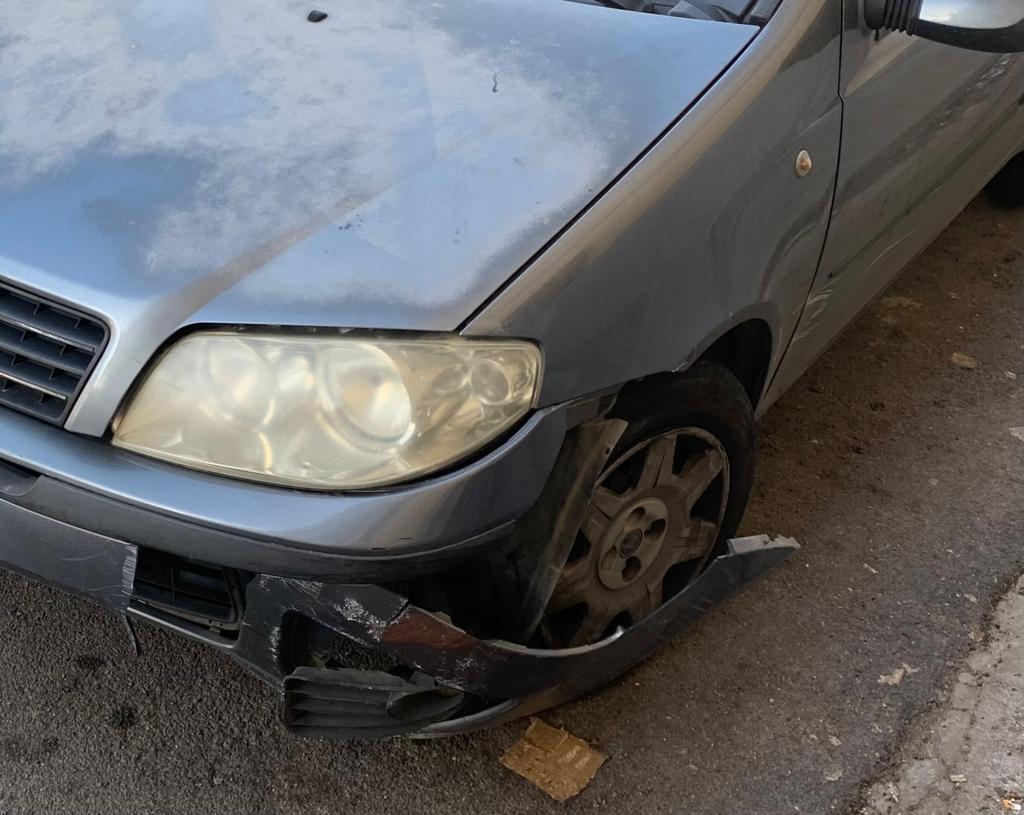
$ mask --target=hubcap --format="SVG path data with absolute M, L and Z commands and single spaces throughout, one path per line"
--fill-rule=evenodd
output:
M 668 508 L 660 498 L 649 498 L 628 505 L 614 520 L 600 542 L 601 553 L 598 559 L 598 576 L 602 584 L 609 589 L 622 589 L 640 579 L 657 560 L 665 540 L 668 527 Z
M 597 484 L 575 544 L 549 602 L 541 628 L 542 637 L 553 647 L 567 647 L 593 643 L 618 627 L 638 623 L 696 577 L 715 546 L 728 500 L 729 480 L 728 456 L 719 441 L 700 428 L 686 428 L 663 434 L 634 447 L 607 467 Z

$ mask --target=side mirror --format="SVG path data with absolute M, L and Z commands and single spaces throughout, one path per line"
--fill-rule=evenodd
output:
M 1020 0 L 864 0 L 864 12 L 867 25 L 874 30 L 896 30 L 937 42 L 971 50 L 998 53 L 1024 52 L 1024 2 Z

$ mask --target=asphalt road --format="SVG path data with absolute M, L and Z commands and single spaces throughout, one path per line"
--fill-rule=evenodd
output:
M 759 484 L 745 530 L 795 536 L 805 548 L 781 568 L 721 606 L 665 652 L 609 689 L 549 714 L 546 719 L 598 744 L 612 759 L 568 811 L 738 813 L 846 812 L 857 804 L 864 785 L 886 767 L 908 725 L 940 697 L 983 629 L 989 604 L 1024 570 L 1024 444 L 1008 432 L 1024 422 L 1024 214 L 1001 212 L 977 201 L 764 419 Z M 135 659 L 118 624 L 90 607 L 13 576 L 0 577 L 0 611 L 7 623 L 0 635 L 0 812 L 122 813 L 540 813 L 564 810 L 498 764 L 498 755 L 524 731 L 522 724 L 445 742 L 332 745 L 294 741 L 277 727 L 274 695 L 215 653 L 153 630 L 143 630 L 145 655 Z M 897 687 L 877 680 L 904 665 L 912 669 Z M 955 351 L 978 361 L 973 371 L 949 361 Z

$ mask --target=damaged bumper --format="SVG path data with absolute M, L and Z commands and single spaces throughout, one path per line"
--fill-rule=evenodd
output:
M 222 637 L 140 600 L 135 587 L 139 551 L 136 546 L 77 529 L 0 499 L 0 565 L 97 602 L 117 614 L 151 621 L 217 648 L 282 691 L 285 725 L 299 735 L 330 738 L 377 738 L 408 734 L 439 736 L 465 732 L 541 710 L 603 685 L 670 641 L 682 627 L 698 618 L 723 598 L 783 560 L 798 547 L 793 541 L 760 537 L 731 540 L 727 553 L 714 560 L 702 576 L 642 623 L 594 645 L 566 650 L 533 649 L 502 641 L 480 639 L 412 603 L 396 592 L 376 585 L 341 585 L 264 574 L 251 576 L 244 588 L 243 608 L 236 633 Z M 307 620 L 384 659 L 398 670 L 343 666 L 322 667 L 296 663 L 293 634 Z
M 799 548 L 795 541 L 761 536 L 730 541 L 727 552 L 714 560 L 700 578 L 641 623 L 593 645 L 565 650 L 533 649 L 507 642 L 479 639 L 377 587 L 341 587 L 343 616 L 334 622 L 355 640 L 381 650 L 398 662 L 416 669 L 414 676 L 428 677 L 436 683 L 435 692 L 450 697 L 453 690 L 478 699 L 466 715 L 455 715 L 425 723 L 416 719 L 416 705 L 388 704 L 378 708 L 377 724 L 390 736 L 396 732 L 414 732 L 422 736 L 453 735 L 527 715 L 568 700 L 603 686 L 677 637 L 681 628 L 697 620 L 724 598 L 782 561 Z M 374 734 L 340 719 L 331 705 L 331 694 L 312 695 L 298 676 L 286 682 L 285 717 L 290 730 L 306 735 L 340 738 L 363 737 Z M 402 716 L 412 714 L 412 726 L 403 727 Z
M 566 436 L 567 417 L 561 409 L 539 413 L 504 446 L 468 468 L 398 493 L 354 496 L 312 496 L 239 484 L 127 458 L 105 446 L 9 416 L 0 443 L 0 566 L 96 602 L 125 619 L 146 620 L 216 648 L 281 691 L 285 725 L 299 735 L 339 739 L 453 735 L 532 713 L 598 688 L 638 663 L 729 594 L 791 554 L 797 544 L 763 537 L 734 540 L 699 578 L 642 622 L 590 646 L 563 650 L 536 649 L 472 632 L 410 601 L 406 588 L 475 553 L 482 541 L 495 552 L 494 536 L 518 523 L 512 551 L 531 564 L 572 538 L 586 503 L 587 487 L 621 434 L 622 421 L 588 421 Z M 273 531 L 282 518 L 309 518 L 306 525 L 272 537 L 248 534 L 241 518 L 226 529 L 179 517 L 174 508 L 148 498 L 157 493 L 223 514 L 253 512 L 245 523 Z M 535 610 L 557 568 L 541 568 L 509 604 Z M 65 463 L 90 475 L 92 490 L 70 478 Z M 506 636 L 525 642 L 528 626 L 515 623 Z M 545 501 L 525 519 L 520 516 L 544 488 Z M 331 547 L 314 542 L 336 532 Z M 273 509 L 287 511 L 263 522 Z M 385 531 L 380 543 L 369 530 Z M 414 538 L 418 528 L 430 546 Z

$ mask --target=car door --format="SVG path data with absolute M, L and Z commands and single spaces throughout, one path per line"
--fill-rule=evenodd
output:
M 840 92 L 845 106 L 838 183 L 828 236 L 815 282 L 784 363 L 771 389 L 776 395 L 792 382 L 846 325 L 923 249 L 936 237 L 1009 158 L 1024 147 L 1024 56 L 973 52 L 898 33 L 877 34 L 865 25 L 861 0 L 843 0 L 844 28 Z

